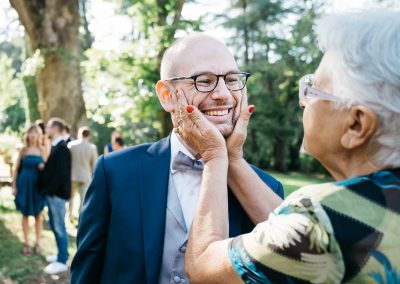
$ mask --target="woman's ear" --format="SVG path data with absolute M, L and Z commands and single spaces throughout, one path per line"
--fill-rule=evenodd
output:
M 365 144 L 366 144 L 376 131 L 378 124 L 378 120 L 376 114 L 372 110 L 365 106 L 361 105 L 351 106 L 351 108 L 349 111 L 349 119 L 347 122 L 346 129 L 342 137 L 341 142 L 342 146 L 347 149 L 353 149 Z
M 163 108 L 166 112 L 173 112 L 175 108 L 172 99 L 172 92 L 174 92 L 174 87 L 166 81 L 160 80 L 156 83 L 156 92 L 160 102 Z

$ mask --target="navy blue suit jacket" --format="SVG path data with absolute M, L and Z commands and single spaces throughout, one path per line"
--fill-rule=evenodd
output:
M 106 155 L 101 157 L 96 166 L 93 179 L 86 195 L 85 202 L 80 215 L 77 240 L 77 252 L 73 260 L 71 268 L 72 275 L 71 283 L 141 283 L 156 284 L 158 280 L 162 257 L 165 226 L 170 160 L 170 139 L 166 138 L 153 144 L 140 145 Z M 251 231 L 254 226 L 247 216 L 234 195 L 229 191 L 229 231 L 231 237 Z M 258 175 L 279 195 L 283 197 L 282 185 L 276 180 L 262 171 L 254 167 Z

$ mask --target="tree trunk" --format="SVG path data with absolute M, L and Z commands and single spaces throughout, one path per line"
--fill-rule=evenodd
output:
M 75 135 L 77 129 L 80 123 L 83 123 L 86 119 L 86 112 L 82 94 L 80 72 L 78 62 L 75 63 L 70 61 L 61 54 L 57 52 L 45 56 L 45 65 L 43 69 L 39 70 L 37 77 L 37 82 L 39 94 L 39 109 L 44 120 L 46 121 L 55 116 L 64 119 L 71 127 L 72 133 Z
M 40 119 L 40 114 L 38 106 L 38 92 L 37 88 L 35 75 L 30 73 L 30 71 L 27 75 L 26 70 L 22 70 L 22 78 L 24 85 L 27 97 L 28 104 L 28 108 L 26 112 L 26 122 L 31 123 L 35 122 L 38 119 Z M 27 35 L 24 36 L 25 49 L 26 51 L 25 56 L 25 60 L 32 56 L 31 46 L 30 45 L 29 40 Z
M 173 127 L 171 118 L 171 114 L 162 110 L 160 112 L 161 131 L 161 138 L 167 137 L 170 133 Z
M 36 72 L 36 82 L 38 90 L 39 100 L 39 110 L 42 118 L 46 121 L 52 117 L 59 117 L 65 120 L 71 127 L 73 135 L 80 124 L 86 121 L 86 114 L 81 85 L 81 79 L 79 65 L 79 54 L 80 50 L 79 41 L 79 0 L 10 0 L 11 5 L 15 8 L 19 16 L 20 21 L 29 37 L 33 53 L 39 49 L 45 65 Z
M 279 137 L 275 139 L 274 148 L 274 164 L 273 168 L 278 171 L 285 172 L 287 171 L 286 152 L 287 144 L 286 140 Z
M 242 1 L 243 14 L 245 23 L 244 24 L 244 46 L 245 48 L 244 53 L 244 57 L 245 67 L 248 68 L 249 64 L 249 32 L 247 20 L 247 1 L 245 0 Z
M 303 139 L 303 136 L 297 138 L 296 144 L 290 146 L 289 149 L 289 159 L 290 157 L 289 166 L 289 170 L 292 171 L 296 171 L 300 170 L 300 150 Z

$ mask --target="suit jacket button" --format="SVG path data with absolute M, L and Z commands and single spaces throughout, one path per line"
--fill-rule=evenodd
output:
M 174 276 L 173 280 L 175 280 L 173 281 L 177 283 L 181 282 L 181 278 L 178 276 Z
M 180 252 L 185 253 L 186 251 L 186 246 L 181 246 L 180 248 Z

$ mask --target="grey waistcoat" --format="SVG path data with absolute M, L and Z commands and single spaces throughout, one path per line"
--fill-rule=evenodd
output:
M 186 250 L 186 246 L 188 238 L 188 232 L 179 200 L 172 178 L 170 176 L 168 195 L 167 201 L 166 220 L 162 262 L 158 284 L 164 284 L 189 283 L 184 272 L 184 259 Z

